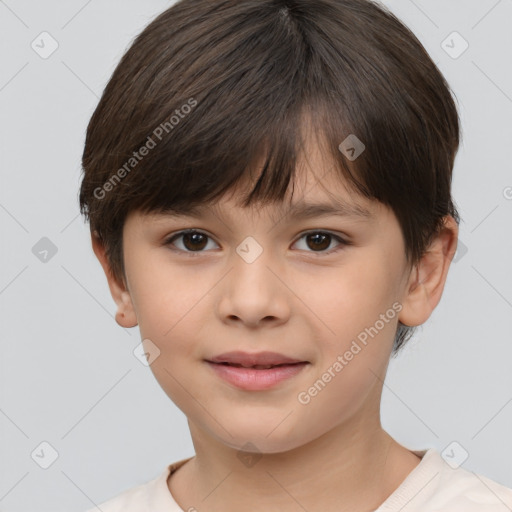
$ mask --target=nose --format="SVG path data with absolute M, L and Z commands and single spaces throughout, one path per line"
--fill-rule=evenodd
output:
M 253 329 L 267 325 L 272 326 L 280 325 L 288 321 L 291 309 L 291 293 L 288 287 L 282 282 L 283 270 L 278 268 L 275 261 L 271 261 L 270 251 L 263 250 L 256 259 L 247 258 L 242 250 L 233 255 L 233 265 L 218 289 L 219 296 L 217 306 L 217 312 L 222 322 L 232 324 L 240 324 Z

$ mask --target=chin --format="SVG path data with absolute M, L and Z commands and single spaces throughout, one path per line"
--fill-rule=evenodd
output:
M 276 454 L 290 451 L 301 446 L 309 441 L 301 438 L 290 436 L 290 433 L 284 428 L 281 432 L 281 427 L 276 428 L 277 423 L 268 428 L 266 422 L 260 429 L 253 426 L 236 430 L 231 422 L 229 430 L 233 437 L 228 435 L 223 431 L 221 437 L 216 436 L 219 441 L 238 452 L 244 452 L 256 454 Z

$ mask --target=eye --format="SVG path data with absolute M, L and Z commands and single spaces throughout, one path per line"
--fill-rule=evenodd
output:
M 164 241 L 164 245 L 174 245 L 178 249 L 172 249 L 187 253 L 191 256 L 195 256 L 195 253 L 200 253 L 209 248 L 208 245 L 208 240 L 211 239 L 210 235 L 195 229 L 188 229 L 172 235 Z M 299 241 L 306 238 L 306 249 L 301 248 L 309 252 L 330 254 L 340 250 L 344 246 L 350 245 L 350 243 L 338 236 L 328 232 L 318 231 L 311 231 L 301 235 Z M 333 249 L 326 251 L 331 244 L 333 240 L 338 242 L 338 246 Z M 308 248 L 313 249 L 308 251 Z
M 185 230 L 173 235 L 165 241 L 165 245 L 180 245 L 179 250 L 190 253 L 202 252 L 208 245 L 207 240 L 210 236 L 200 231 L 193 229 Z M 181 244 L 174 244 L 174 240 L 182 239 Z
M 306 233 L 305 233 L 300 237 L 299 241 L 305 238 L 306 240 L 306 246 L 314 249 L 307 252 L 318 252 L 326 254 L 330 254 L 340 250 L 344 246 L 351 244 L 340 237 L 331 233 L 327 232 L 319 231 L 311 231 Z M 335 248 L 327 251 L 326 250 L 330 245 L 334 238 L 339 244 Z

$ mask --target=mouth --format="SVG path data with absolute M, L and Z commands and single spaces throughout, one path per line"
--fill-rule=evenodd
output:
M 235 367 L 239 367 L 265 369 L 281 366 L 288 365 L 308 363 L 308 361 L 292 358 L 288 356 L 274 352 L 264 351 L 266 352 L 251 353 L 240 351 L 233 351 L 221 354 L 206 360 L 208 362 L 218 364 L 230 365 Z
M 212 370 L 214 374 L 223 381 L 239 389 L 246 391 L 261 391 L 273 388 L 288 381 L 304 372 L 311 363 L 307 362 L 281 363 L 273 365 L 269 364 L 265 365 L 244 365 L 236 363 L 205 361 Z
M 308 362 L 285 363 L 278 364 L 272 365 L 247 365 L 236 363 L 220 362 L 206 361 L 210 363 L 239 368 L 250 368 L 258 370 L 265 370 L 273 368 L 289 366 L 293 366 L 306 364 Z

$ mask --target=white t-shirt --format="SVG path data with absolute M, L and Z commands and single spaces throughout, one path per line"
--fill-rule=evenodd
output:
M 436 449 L 432 448 L 413 452 L 422 459 L 394 492 L 373 512 L 512 512 L 512 489 L 504 486 L 492 480 L 461 467 L 454 469 L 444 460 Z M 186 512 L 178 505 L 169 491 L 167 484 L 168 475 L 192 458 L 192 457 L 175 462 L 166 467 L 161 475 L 153 480 L 123 492 L 117 496 L 99 505 L 100 512 Z M 94 507 L 85 512 L 98 512 L 98 508 Z

